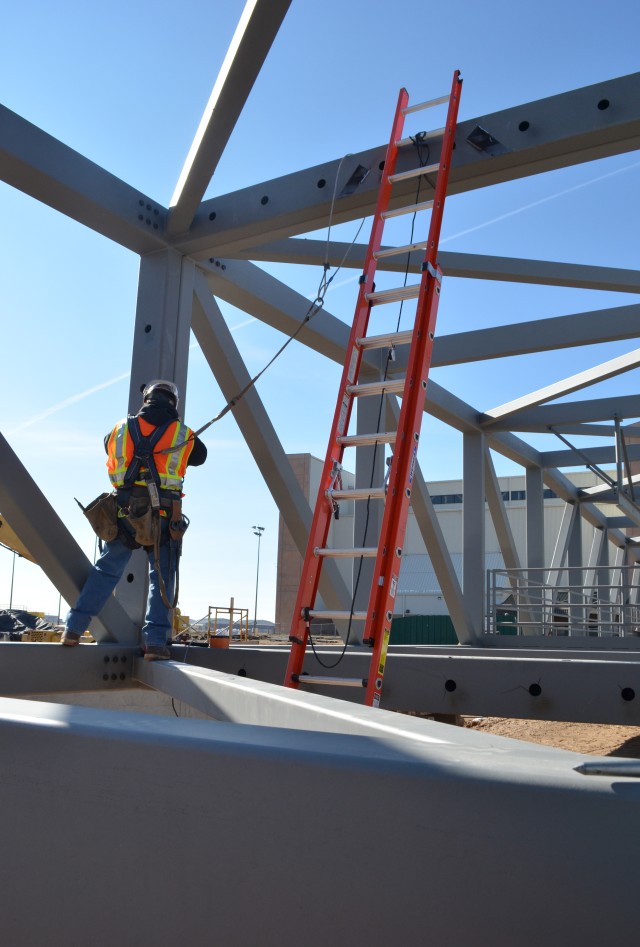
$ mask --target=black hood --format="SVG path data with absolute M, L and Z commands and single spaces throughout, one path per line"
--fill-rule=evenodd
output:
M 138 413 L 138 417 L 155 426 L 161 425 L 169 421 L 178 419 L 179 416 L 177 410 L 169 400 L 162 397 L 157 398 L 152 396 L 148 402 L 144 403 Z

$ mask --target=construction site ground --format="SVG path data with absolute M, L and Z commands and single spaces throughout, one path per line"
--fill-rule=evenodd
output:
M 614 756 L 632 758 L 640 758 L 640 727 L 567 722 L 514 719 L 491 717 L 464 717 L 460 719 L 464 726 L 502 736 L 560 748 L 580 753 L 602 756 Z

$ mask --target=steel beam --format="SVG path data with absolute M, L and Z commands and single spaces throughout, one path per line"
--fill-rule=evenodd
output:
M 521 565 L 519 556 L 511 528 L 507 512 L 501 493 L 500 486 L 491 455 L 489 450 L 485 448 L 484 469 L 486 499 L 506 569 L 520 569 Z M 485 558 L 483 554 L 483 563 Z
M 382 704 L 387 710 L 472 716 L 495 716 L 534 719 L 610 723 L 640 726 L 640 639 L 559 638 L 486 636 L 481 647 L 439 646 L 390 646 Z M 232 647 L 226 650 L 175 646 L 176 664 L 209 669 L 244 679 L 280 685 L 285 673 L 288 649 L 272 646 L 268 648 Z M 340 658 L 339 666 L 327 673 L 340 677 L 368 677 L 371 657 L 362 649 L 348 649 L 341 659 L 339 648 L 322 647 L 320 654 L 324 663 L 333 664 Z M 307 685 L 298 692 L 337 698 L 334 709 L 338 716 L 342 707 L 362 703 L 362 692 L 352 687 Z M 250 706 L 241 721 L 284 723 L 283 716 L 275 719 Z M 154 685 L 177 698 L 192 701 L 183 691 L 174 691 L 154 674 Z M 310 674 L 318 673 L 318 666 L 309 652 L 303 669 Z M 149 683 L 148 671 L 136 665 L 137 679 Z M 530 687 L 537 682 L 542 692 Z M 205 712 L 203 703 L 194 705 Z
M 640 145 L 640 73 L 636 73 L 457 124 L 456 149 L 449 182 L 450 195 L 637 149 Z M 175 243 L 180 251 L 201 259 L 211 256 L 228 257 L 269 240 L 322 229 L 329 222 L 334 184 L 337 179 L 337 195 L 333 208 L 333 225 L 373 214 L 386 148 L 381 146 L 308 169 L 205 201 L 200 207 L 189 234 Z M 467 139 L 479 124 L 504 146 L 503 154 L 491 156 L 473 147 Z M 395 185 L 390 208 L 401 206 L 413 195 L 414 182 Z M 398 171 L 416 166 L 415 155 L 410 153 L 400 156 Z M 432 148 L 434 162 L 439 158 L 438 142 Z M 598 108 L 598 103 L 611 102 L 612 108 Z M 424 200 L 432 196 L 425 184 Z M 350 179 L 359 181 L 355 187 L 347 186 Z M 519 129 L 525 121 L 528 125 L 524 131 Z
M 536 406 L 546 401 L 553 400 L 635 368 L 640 364 L 640 348 L 602 363 L 589 369 L 533 392 L 511 402 L 489 410 L 485 411 L 484 425 L 489 428 L 493 421 L 506 418 L 526 409 Z
M 134 252 L 143 254 L 166 247 L 167 241 L 163 235 L 166 211 L 164 207 L 140 191 L 127 184 L 8 109 L 0 105 L 0 179 L 23 192 Z
M 556 404 L 540 405 L 513 415 L 501 422 L 492 423 L 491 430 L 547 430 L 552 427 L 557 428 L 604 420 L 613 421 L 616 416 L 623 419 L 640 417 L 640 395 L 622 395 L 621 396 L 573 401 Z M 615 434 L 615 428 L 606 428 L 608 434 L 611 429 Z
M 187 232 L 242 110 L 290 5 L 291 0 L 248 0 L 223 63 L 171 200 L 167 228 L 169 235 Z
M 464 596 L 444 538 L 440 524 L 429 495 L 428 489 L 418 461 L 415 467 L 414 478 L 411 494 L 411 508 L 433 567 L 459 642 L 465 645 L 477 645 L 479 642 L 475 624 L 470 613 L 467 601 Z M 387 396 L 386 401 L 389 429 L 397 428 L 400 412 L 397 398 Z
M 72 649 L 56 643 L 12 642 L 0 642 L 0 694 L 8 696 L 44 695 L 77 691 L 117 691 L 138 686 L 132 676 L 135 657 L 141 654 L 139 647 L 103 642 L 98 645 L 87 643 Z
M 485 447 L 483 434 L 468 433 L 463 435 L 463 491 L 464 495 L 463 514 L 463 587 L 465 599 L 474 625 L 476 636 L 482 634 L 485 614 Z
M 544 485 L 542 468 L 527 468 L 526 473 L 526 532 L 527 554 L 527 565 L 529 569 L 544 568 L 544 500 L 543 489 Z
M 368 710 L 378 725 L 371 733 L 332 733 L 115 712 L 6 699 L 0 701 L 0 736 L 8 761 L 3 770 L 3 805 L 0 813 L 3 853 L 0 882 L 7 907 L 3 921 L 4 941 L 16 947 L 49 943 L 107 946 L 122 943 L 170 947 L 176 943 L 293 944 L 302 936 L 306 945 L 397 942 L 423 943 L 426 928 L 433 943 L 539 944 L 608 942 L 614 917 L 616 938 L 632 943 L 637 927 L 636 888 L 638 781 L 630 777 L 632 761 L 591 760 L 599 767 L 617 764 L 609 775 L 585 776 L 583 756 L 420 720 L 398 722 L 398 715 Z M 283 879 L 293 864 L 305 882 L 276 921 L 273 907 L 282 901 Z M 402 871 L 385 872 L 384 897 L 371 906 L 371 856 L 382 867 L 402 861 Z M 163 865 L 171 865 L 177 895 L 157 895 Z M 548 866 L 558 847 L 559 825 L 564 846 L 562 886 Z M 459 885 L 461 859 L 473 883 L 461 899 Z M 304 696 L 287 691 L 292 715 L 303 712 Z M 484 813 L 491 830 L 478 831 L 478 810 Z M 51 878 L 75 879 L 72 890 Z M 267 695 L 261 692 L 260 706 L 270 711 Z M 336 805 L 336 800 L 354 800 L 359 806 Z M 303 805 L 284 805 L 285 799 L 304 800 Z M 500 889 L 501 907 L 496 911 L 495 890 Z M 584 898 L 594 888 L 599 897 Z
M 16 534 L 30 552 L 45 574 L 66 601 L 74 602 L 77 598 L 92 565 L 2 435 L 0 433 L 0 509 Z M 138 641 L 139 629 L 114 597 L 110 597 L 100 616 L 91 622 L 91 632 L 97 640 L 134 644 Z
M 261 473 L 301 555 L 304 555 L 311 523 L 311 510 L 257 392 L 254 386 L 234 405 L 233 414 Z M 195 280 L 193 330 L 205 357 L 225 397 L 230 401 L 248 385 L 250 376 L 216 303 L 210 293 L 204 276 L 198 271 Z M 351 598 L 335 562 L 327 562 L 323 568 L 320 583 L 320 593 L 328 607 L 341 610 L 347 609 Z
M 595 465 L 615 465 L 616 458 L 615 447 L 611 446 L 591 446 L 580 448 L 580 451 L 571 449 L 541 452 L 540 462 L 542 467 L 565 467 L 586 466 L 586 460 Z M 627 447 L 629 459 L 636 460 L 640 458 L 640 444 L 632 444 Z
M 592 311 L 557 317 L 541 319 L 439 336 L 435 341 L 432 365 L 437 366 L 451 365 L 594 344 L 640 337 L 640 304 L 628 306 Z
M 301 330 L 301 325 L 313 307 L 311 301 L 252 264 L 240 261 L 224 261 L 212 259 L 201 267 L 205 275 L 210 293 L 246 312 L 288 336 L 298 333 L 296 337 L 300 342 L 318 353 L 343 365 L 349 334 L 349 326 L 323 309 L 317 312 Z M 369 353 L 365 353 L 372 367 L 378 367 Z
M 602 290 L 616 292 L 640 293 L 640 270 L 566 263 L 554 261 L 534 260 L 439 250 L 438 260 L 445 276 L 450 277 Z M 333 267 L 362 268 L 367 248 L 363 243 L 353 245 L 339 241 L 328 242 L 309 238 L 284 238 L 263 243 L 235 253 L 235 259 L 320 266 L 327 262 Z M 408 266 L 409 272 L 419 273 L 424 257 L 424 251 L 414 250 L 406 256 L 381 258 L 377 265 L 379 270 L 404 273 Z

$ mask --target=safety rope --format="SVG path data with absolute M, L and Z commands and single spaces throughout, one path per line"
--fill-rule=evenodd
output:
M 169 539 L 169 568 L 168 572 L 170 576 L 173 569 L 173 551 L 172 542 L 176 542 L 175 581 L 173 599 L 172 603 L 169 599 L 161 567 L 160 554 L 160 548 L 161 528 L 159 511 L 154 510 L 152 514 L 153 545 L 152 550 L 156 572 L 158 577 L 158 583 L 162 600 L 164 604 L 168 609 L 172 609 L 176 607 L 179 596 L 179 565 L 182 547 L 182 540 L 173 541 Z
M 304 327 L 322 310 L 326 294 L 331 284 L 344 265 L 359 235 L 366 218 L 362 219 L 356 233 L 335 270 L 328 279 L 327 274 L 331 266 L 328 261 L 330 245 L 330 236 L 340 170 L 345 159 L 352 155 L 348 154 L 341 159 L 337 168 L 329 216 L 327 239 L 322 273 L 315 299 L 310 305 L 299 325 L 262 369 L 235 395 L 231 398 L 217 415 L 194 432 L 184 441 L 155 453 L 170 453 L 182 448 L 224 417 L 229 411 L 233 409 L 277 359 L 281 356 L 290 343 L 296 339 Z

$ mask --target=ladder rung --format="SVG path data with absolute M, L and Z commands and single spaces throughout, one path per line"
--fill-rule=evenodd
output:
M 403 215 L 408 213 L 412 213 L 430 209 L 433 207 L 434 201 L 430 200 L 422 203 L 410 205 L 392 210 L 385 211 L 381 215 L 382 219 L 387 220 L 387 219 Z
M 418 297 L 420 290 L 420 284 L 411 284 L 413 285 L 404 286 L 382 291 L 377 291 L 365 294 L 365 299 L 375 305 L 391 303 L 403 300 L 413 299 Z
M 368 396 L 386 393 L 403 393 L 405 385 L 405 379 L 399 380 L 387 380 L 376 382 L 357 385 L 350 385 L 346 387 L 346 392 L 356 397 Z
M 433 164 L 422 167 L 414 168 L 388 176 L 391 183 L 396 183 L 414 178 L 426 174 L 432 173 L 439 170 L 440 164 L 438 162 Z
M 301 675 L 293 674 L 291 679 L 296 683 L 318 685 L 337 685 L 357 687 L 363 688 L 367 686 L 367 679 L 357 678 L 347 678 L 327 677 L 302 674 Z
M 373 445 L 379 443 L 394 444 L 396 439 L 396 431 L 391 432 L 381 432 L 369 434 L 365 434 L 341 436 L 337 438 L 337 442 L 345 446 L 356 447 Z
M 377 260 L 398 255 L 409 253 L 415 250 L 422 250 L 426 249 L 427 241 L 424 241 L 398 247 L 391 247 L 380 250 L 373 253 L 373 257 Z
M 346 558 L 375 557 L 377 553 L 377 547 L 361 547 L 337 549 L 314 547 L 314 555 L 319 557 Z
M 310 610 L 306 613 L 310 619 L 311 618 L 322 619 L 323 621 L 340 620 L 348 620 L 352 618 L 355 620 L 365 620 L 367 616 L 367 611 L 322 611 Z
M 386 491 L 385 487 L 374 487 L 372 488 L 360 488 L 341 490 L 329 490 L 324 492 L 327 498 L 335 500 L 353 501 L 372 499 L 385 499 L 386 495 Z
M 413 330 L 406 330 L 401 332 L 381 334 L 374 336 L 359 338 L 356 341 L 358 346 L 361 350 L 382 348 L 405 344 L 409 344 L 412 340 Z
M 446 132 L 446 127 L 443 127 L 429 131 L 420 132 L 419 143 L 441 137 Z M 409 138 L 399 140 L 395 142 L 397 148 L 405 147 L 416 144 L 415 140 L 418 136 L 408 137 Z
M 451 95 L 447 94 L 441 96 L 427 101 L 410 106 L 405 107 L 401 112 L 406 115 L 435 106 L 449 101 Z

